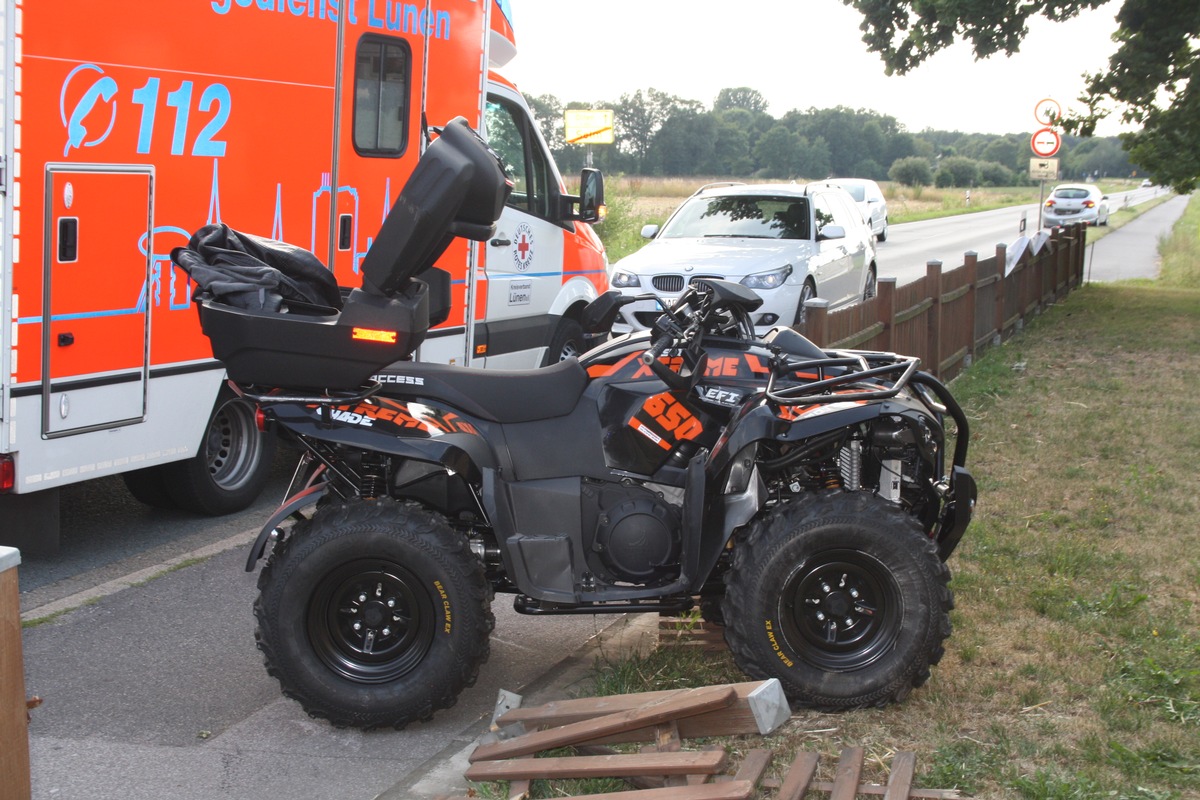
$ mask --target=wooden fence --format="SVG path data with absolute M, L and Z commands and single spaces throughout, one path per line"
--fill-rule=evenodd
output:
M 1007 250 L 1004 244 L 997 245 L 994 256 L 982 259 L 974 252 L 965 253 L 963 266 L 945 272 L 940 261 L 929 261 L 924 277 L 897 287 L 896 278 L 881 278 L 876 297 L 830 314 L 826 300 L 815 299 L 806 304 L 806 323 L 796 329 L 823 348 L 877 350 L 920 357 L 923 369 L 946 381 L 961 373 L 984 348 L 1001 343 L 1023 327 L 1024 322 L 1082 285 L 1087 226 L 1077 224 L 1055 229 L 1038 253 L 1023 252 L 1010 272 L 1006 273 Z

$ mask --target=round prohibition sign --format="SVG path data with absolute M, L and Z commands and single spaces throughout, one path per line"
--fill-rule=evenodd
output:
M 1045 98 L 1036 104 L 1034 116 L 1037 122 L 1044 126 L 1049 126 L 1057 124 L 1062 119 L 1062 110 L 1060 104 L 1051 98 Z
M 1061 139 L 1058 133 L 1051 128 L 1046 127 L 1041 129 L 1034 133 L 1031 139 L 1031 149 L 1036 156 L 1043 158 L 1048 158 L 1054 155 L 1058 150 L 1061 144 Z

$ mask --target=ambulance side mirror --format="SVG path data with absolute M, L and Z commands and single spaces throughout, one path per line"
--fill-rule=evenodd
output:
M 576 197 L 569 196 L 565 198 L 573 206 L 578 205 L 578 211 L 568 214 L 568 218 L 588 223 L 601 222 L 605 216 L 603 175 L 598 169 L 590 168 L 585 168 L 581 171 L 580 182 L 580 194 Z

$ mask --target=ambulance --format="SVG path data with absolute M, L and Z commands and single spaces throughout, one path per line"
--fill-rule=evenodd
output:
M 268 477 L 274 440 L 256 426 L 253 411 L 232 394 L 200 328 L 188 278 L 168 258 L 197 229 L 211 222 L 311 249 L 347 287 L 359 286 L 361 264 L 384 217 L 437 126 L 461 115 L 483 135 L 505 162 L 515 189 L 491 241 L 455 244 L 438 263 L 445 315 L 416 356 L 423 360 L 482 367 L 525 368 L 556 361 L 584 347 L 577 315 L 607 285 L 605 251 L 592 228 L 602 204 L 602 184 L 596 171 L 584 171 L 579 195 L 569 195 L 520 91 L 495 72 L 517 52 L 509 0 L 101 0 L 6 0 L 0 24 L 0 166 L 2 269 L 0 280 L 0 542 L 37 552 L 57 547 L 59 490 L 68 484 L 118 473 L 142 502 L 216 515 L 249 506 Z

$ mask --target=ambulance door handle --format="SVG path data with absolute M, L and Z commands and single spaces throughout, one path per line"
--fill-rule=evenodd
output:
M 74 338 L 73 333 L 68 332 L 64 333 L 59 333 L 57 337 L 57 344 L 61 347 L 65 347 L 74 344 L 75 339 Z
M 489 241 L 489 245 L 496 247 L 506 247 L 511 245 L 511 240 L 506 238 L 495 238 Z

